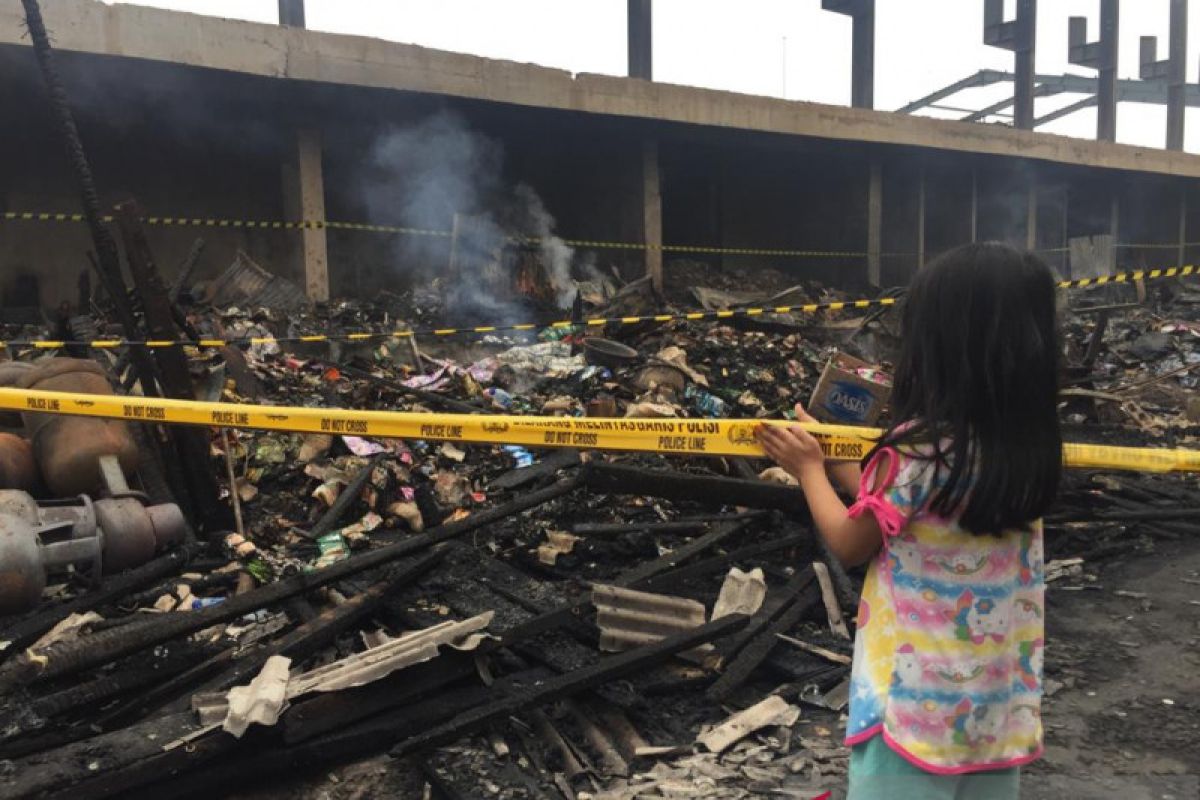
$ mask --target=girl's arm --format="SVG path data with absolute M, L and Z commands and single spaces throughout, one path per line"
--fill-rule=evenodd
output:
M 813 436 L 799 427 L 783 428 L 772 426 L 761 426 L 758 431 L 758 437 L 767 455 L 784 469 L 797 478 L 806 497 L 815 525 L 831 551 L 847 568 L 867 562 L 882 546 L 882 532 L 873 514 L 864 514 L 855 518 L 850 517 L 846 506 L 837 495 L 826 472 L 824 456 L 819 444 Z
M 833 484 L 849 495 L 856 495 L 859 489 L 861 478 L 861 466 L 856 462 L 828 462 L 826 469 Z M 817 418 L 812 417 L 801 404 L 796 404 L 795 409 L 796 418 L 799 422 L 814 423 L 818 422 Z

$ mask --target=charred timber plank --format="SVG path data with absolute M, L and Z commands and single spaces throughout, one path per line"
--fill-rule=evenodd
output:
M 544 477 L 552 476 L 560 470 L 576 467 L 582 463 L 578 451 L 573 449 L 555 450 L 533 465 L 512 470 L 503 474 L 488 483 L 489 488 L 495 490 L 512 490 L 528 485 Z
M 325 647 L 333 644 L 337 637 L 372 614 L 387 597 L 411 581 L 412 576 L 404 570 L 397 571 L 346 602 L 319 615 L 314 619 L 301 625 L 274 643 L 236 661 L 232 667 L 200 687 L 196 691 L 219 691 L 250 680 L 259 672 L 268 659 L 275 655 L 287 656 L 294 663 L 298 663 Z
M 22 652 L 55 625 L 74 613 L 82 613 L 105 605 L 166 576 L 178 573 L 196 556 L 205 551 L 205 544 L 186 544 L 165 555 L 134 569 L 105 579 L 98 589 L 61 604 L 37 612 L 32 615 L 17 621 L 0 632 L 0 640 L 8 641 L 8 645 L 0 654 L 0 664 L 12 653 Z
M 604 659 L 596 664 L 565 675 L 561 675 L 497 701 L 479 706 L 456 716 L 449 721 L 399 743 L 391 751 L 394 756 L 402 756 L 449 743 L 490 723 L 527 708 L 532 708 L 583 692 L 606 682 L 629 676 L 663 661 L 676 654 L 732 633 L 744 626 L 748 618 L 742 615 L 730 615 L 690 630 L 675 634 L 655 643 Z
M 613 583 L 619 586 L 650 591 L 661 591 L 665 587 L 700 576 L 714 573 L 739 560 L 811 543 L 812 534 L 800 534 L 753 545 L 731 553 L 704 560 L 687 567 L 678 567 L 679 563 L 698 553 L 699 549 L 684 555 L 678 550 L 649 564 L 656 564 L 666 559 L 674 564 L 663 570 L 650 570 L 651 575 L 642 575 L 642 566 L 636 567 L 619 576 Z M 587 606 L 591 600 L 585 598 L 543 613 L 501 635 L 503 639 L 511 635 L 525 635 L 554 629 L 576 619 L 575 615 Z
M 44 665 L 25 654 L 0 668 L 0 690 L 18 683 L 66 675 L 106 663 L 122 656 L 239 616 L 402 558 L 568 493 L 578 487 L 578 479 L 566 479 L 542 490 L 526 494 L 505 505 L 481 512 L 382 548 L 357 555 L 312 573 L 294 576 L 233 598 L 217 606 L 192 613 L 173 615 L 161 621 L 138 626 L 135 637 L 128 637 L 117 631 L 95 634 L 78 643 L 53 653 Z M 414 577 L 432 566 L 442 555 L 436 551 L 406 567 Z
M 126 260 L 137 291 L 141 298 L 149 339 L 175 341 L 181 338 L 167 288 L 155 262 L 141 219 L 145 214 L 135 201 L 128 201 L 117 205 L 117 221 L 124 241 Z M 174 425 L 167 432 L 181 460 L 187 483 L 187 496 L 178 498 L 185 511 L 202 520 L 205 529 L 228 528 L 229 513 L 224 504 L 218 502 L 219 492 L 214 472 L 207 467 L 210 450 L 206 430 Z M 170 398 L 192 400 L 195 396 L 186 355 L 181 347 L 164 347 L 154 351 L 164 394 Z
M 820 590 L 809 568 L 810 580 L 790 604 L 753 639 L 744 646 L 734 660 L 726 666 L 721 677 L 710 686 L 706 693 L 709 698 L 718 701 L 723 701 L 729 694 L 748 680 L 755 669 L 763 662 L 778 643 L 777 634 L 786 632 L 796 625 L 814 603 L 820 602 Z
M 815 535 L 806 532 L 789 535 L 748 546 L 724 554 L 699 561 L 689 565 L 673 569 L 630 587 L 648 591 L 662 592 L 666 588 L 699 577 L 716 573 L 730 566 L 755 558 L 793 548 L 803 548 L 801 554 L 794 559 L 798 563 L 809 560 Z
M 357 502 L 364 487 L 384 454 L 380 453 L 369 459 L 367 464 L 363 466 L 346 487 L 337 497 L 326 512 L 307 532 L 297 531 L 311 540 L 315 540 L 328 533 L 338 524 L 352 505 Z
M 808 517 L 808 511 L 802 493 L 796 488 L 766 482 L 702 475 L 693 475 L 676 471 L 648 469 L 618 464 L 591 462 L 581 470 L 586 486 L 593 491 L 614 494 L 627 494 L 658 497 L 678 501 L 692 501 L 710 504 L 742 506 L 752 508 L 781 510 Z
M 795 574 L 779 593 L 779 599 L 773 602 L 771 596 L 751 618 L 746 627 L 735 636 L 728 639 L 717 647 L 721 650 L 723 663 L 731 664 L 745 646 L 760 636 L 767 627 L 792 606 L 795 600 L 816 577 L 811 567 L 806 567 Z
M 636 531 L 671 532 L 692 530 L 713 523 L 760 519 L 768 516 L 771 512 L 759 510 L 740 513 L 712 514 L 689 516 L 665 522 L 623 523 L 582 523 L 571 526 L 571 532 L 581 535 L 610 535 Z
M 162 620 L 136 626 L 133 630 L 113 629 L 94 634 L 48 653 L 45 662 L 27 653 L 0 669 L 0 686 L 65 676 L 112 661 L 124 656 L 241 616 L 285 600 L 289 597 L 312 590 L 391 560 L 385 548 L 343 561 L 321 570 L 291 577 L 232 598 L 216 606 L 190 613 L 166 615 Z M 440 560 L 442 552 L 434 551 L 417 559 L 402 569 L 409 580 L 416 578 Z
M 62 787 L 72 786 L 97 774 L 92 764 L 105 771 L 119 770 L 162 753 L 163 744 L 195 730 L 195 714 L 189 713 L 159 718 L 137 726 L 75 742 L 58 749 L 38 753 L 13 762 L 14 769 L 0 773 L 0 796 L 7 798 L 39 796 Z
M 1098 513 L 1091 513 L 1086 511 L 1072 512 L 1046 517 L 1046 524 L 1059 524 L 1071 522 L 1143 522 L 1194 519 L 1200 518 L 1200 508 L 1164 508 L 1144 507 L 1139 509 Z M 1125 501 L 1124 505 L 1136 506 L 1136 504 Z M 1109 499 L 1115 501 L 1116 497 Z
M 290 746 L 340 729 L 440 692 L 447 686 L 476 674 L 477 669 L 473 655 L 451 651 L 433 661 L 416 665 L 375 682 L 336 693 L 324 693 L 297 703 L 286 711 L 281 720 L 283 739 Z
M 251 680 L 272 655 L 284 655 L 296 661 L 306 658 L 317 650 L 332 643 L 340 633 L 372 613 L 387 595 L 404 584 L 403 573 L 377 584 L 366 592 L 296 628 L 273 643 L 238 657 L 238 647 L 228 648 L 173 679 L 152 689 L 142 696 L 106 714 L 99 722 L 102 729 L 143 717 L 184 694 L 221 690 Z
M 682 563 L 722 542 L 747 528 L 755 520 L 751 519 L 743 519 L 722 525 L 684 545 L 663 555 L 656 559 L 645 563 L 623 573 L 615 583 L 620 586 L 632 587 L 670 570 Z
M 404 736 L 413 735 L 473 707 L 482 705 L 525 684 L 537 685 L 548 679 L 550 673 L 540 668 L 498 679 L 492 687 L 470 686 L 437 695 L 376 716 L 333 734 L 288 747 L 240 747 L 225 760 L 206 766 L 213 758 L 208 752 L 198 752 L 198 759 L 159 757 L 154 764 L 137 764 L 127 768 L 126 774 L 104 782 L 104 793 L 86 795 L 86 798 L 114 796 L 113 787 L 122 787 L 122 799 L 172 800 L 179 798 L 223 796 L 231 785 L 243 790 L 275 776 L 294 778 L 333 763 L 361 758 L 379 753 Z M 205 741 L 210 751 L 226 740 L 236 745 L 238 740 L 219 734 Z

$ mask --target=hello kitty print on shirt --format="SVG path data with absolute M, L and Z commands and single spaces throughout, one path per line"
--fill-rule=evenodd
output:
M 1042 531 L 1038 522 L 1025 531 L 1007 531 L 995 536 L 976 536 L 959 528 L 954 520 L 939 518 L 924 506 L 938 487 L 939 472 L 931 459 L 889 448 L 880 451 L 864 469 L 863 482 L 851 515 L 874 514 L 884 534 L 884 545 L 868 569 L 858 616 L 846 742 L 852 745 L 878 735 L 909 761 L 931 773 L 956 774 L 1020 765 L 1036 759 L 1042 751 L 1040 708 L 1044 642 L 1044 597 Z M 877 490 L 871 491 L 881 470 L 885 472 Z

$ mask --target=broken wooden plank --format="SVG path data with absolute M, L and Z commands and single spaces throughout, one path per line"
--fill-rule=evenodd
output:
M 787 511 L 808 518 L 808 509 L 802 493 L 795 488 L 759 481 L 690 474 L 668 470 L 657 470 L 593 461 L 584 466 L 581 471 L 584 482 L 590 490 L 603 493 L 661 497 L 672 500 L 694 501 L 712 505 L 724 505 Z
M 671 656 L 734 632 L 746 624 L 747 618 L 740 615 L 731 615 L 688 631 L 678 633 L 656 643 L 607 658 L 593 665 L 568 674 L 554 677 L 541 684 L 457 715 L 451 720 L 401 742 L 392 749 L 393 756 L 402 756 L 452 741 L 497 719 L 504 718 L 524 708 L 540 706 L 584 691 L 604 683 L 634 674 Z
M 797 624 L 813 603 L 819 600 L 820 592 L 811 570 L 806 570 L 809 580 L 777 617 L 772 621 L 753 639 L 746 644 L 732 661 L 726 665 L 720 678 L 711 685 L 705 694 L 711 699 L 723 702 L 737 687 L 744 683 L 778 643 L 777 634 L 785 633 Z
M 844 620 L 828 567 L 823 562 L 817 561 L 812 563 L 812 568 L 817 578 L 831 631 L 845 639 L 850 639 L 849 630 Z

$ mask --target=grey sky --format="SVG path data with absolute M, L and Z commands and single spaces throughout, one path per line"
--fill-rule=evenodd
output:
M 654 0 L 654 67 L 656 80 L 774 96 L 789 98 L 845 105 L 849 100 L 850 18 L 821 11 L 818 0 Z M 625 74 L 625 0 L 306 0 L 309 28 L 373 37 L 584 72 Z M 891 110 L 984 67 L 1012 70 L 1012 53 L 982 45 L 982 0 L 877 0 L 876 106 Z M 1089 16 L 1089 35 L 1096 35 L 1100 0 L 1044 0 L 1039 4 L 1037 71 L 1093 75 L 1092 71 L 1067 64 L 1067 18 L 1071 15 Z M 1169 0 L 1123 0 L 1120 27 L 1120 77 L 1137 78 L 1139 36 L 1157 34 L 1165 58 Z M 110 0 L 266 22 L 276 22 L 276 0 Z M 1118 141 L 1161 148 L 1165 138 L 1165 108 L 1123 102 L 1118 115 Z M 1039 128 L 1044 131 L 1093 138 L 1095 130 L 1094 108 Z M 1192 3 L 1187 80 L 1196 83 L 1200 69 L 1200 3 Z M 976 109 L 1002 98 L 1009 86 L 972 89 L 947 102 Z M 1200 153 L 1200 114 L 1188 109 L 1186 147 Z M 1038 115 L 1080 99 L 1076 94 L 1037 100 Z M 1006 0 L 1010 15 L 1016 0 Z

